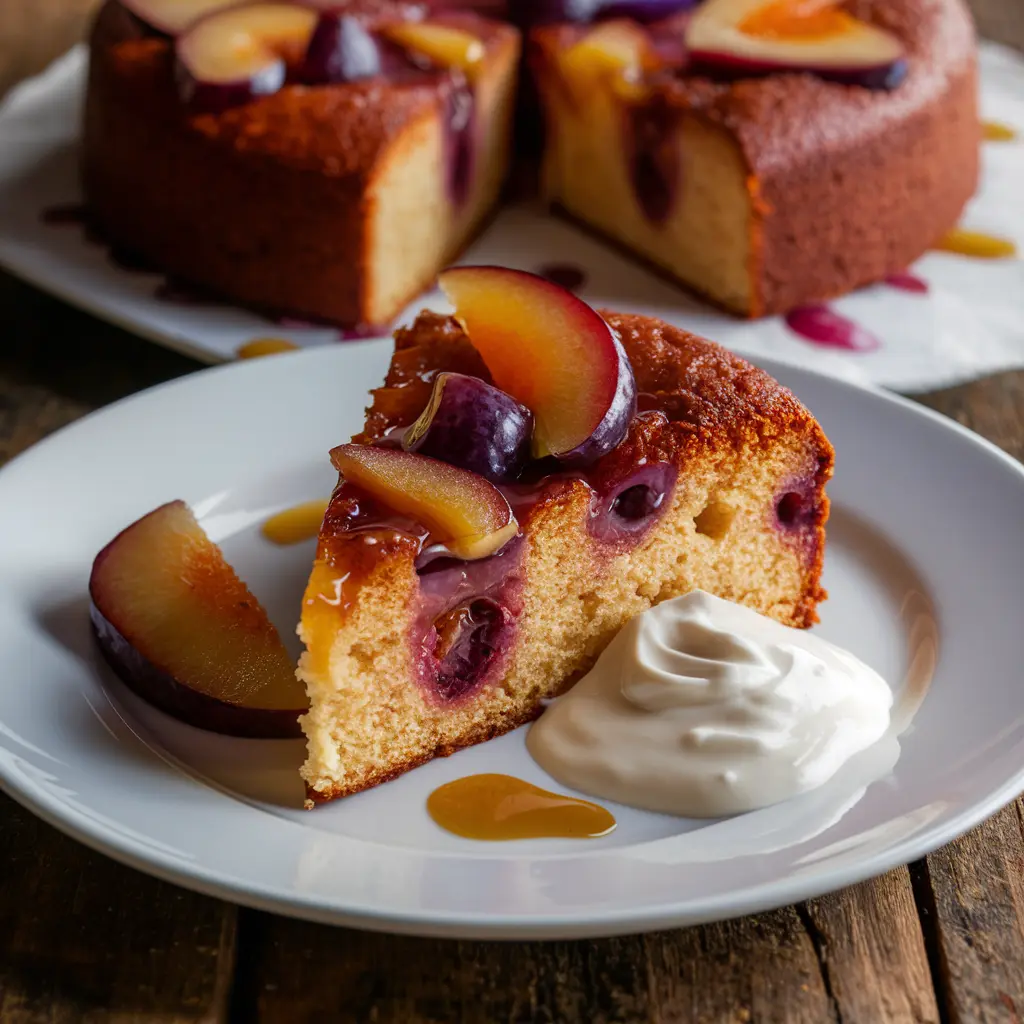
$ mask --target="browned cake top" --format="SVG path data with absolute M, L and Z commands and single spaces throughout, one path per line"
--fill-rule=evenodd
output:
M 339 176 L 368 171 L 382 150 L 410 120 L 434 108 L 441 90 L 449 88 L 448 76 L 435 74 L 393 83 L 381 77 L 357 82 L 312 86 L 288 85 L 274 93 L 218 113 L 190 114 L 175 90 L 173 41 L 159 36 L 141 36 L 116 0 L 107 0 L 95 23 L 90 45 L 91 60 L 100 64 L 103 73 L 116 76 L 123 88 L 117 91 L 128 101 L 147 105 L 153 117 L 183 120 L 199 135 L 240 152 L 272 157 L 291 165 Z M 515 43 L 518 33 L 513 27 L 482 18 L 471 12 L 445 12 L 439 16 L 446 23 L 465 25 L 492 52 Z M 422 10 L 423 5 L 395 0 L 356 0 L 348 9 L 361 11 L 371 20 L 400 20 L 405 12 Z
M 974 33 L 970 15 L 961 0 L 851 0 L 845 5 L 853 15 L 893 32 L 903 42 L 910 69 L 906 79 L 892 91 L 852 87 L 831 82 L 809 73 L 783 72 L 722 83 L 701 75 L 682 73 L 657 83 L 657 92 L 675 106 L 698 112 L 735 133 L 753 173 L 766 176 L 784 166 L 812 158 L 827 162 L 829 152 L 843 151 L 903 123 L 913 112 L 932 103 L 947 90 L 949 77 L 972 64 L 975 58 Z M 531 37 L 542 50 L 562 48 L 577 39 L 585 28 L 566 25 L 534 30 Z M 680 33 L 688 15 L 678 15 Z
M 717 344 L 654 318 L 601 310 L 601 314 L 620 336 L 634 371 L 642 409 L 664 411 L 672 429 L 635 427 L 622 445 L 601 461 L 612 472 L 620 457 L 636 458 L 635 445 L 644 445 L 652 456 L 679 456 L 681 445 L 696 441 L 703 448 L 741 440 L 770 439 L 790 430 L 815 436 L 821 458 L 831 464 L 832 448 L 806 408 L 771 376 Z M 355 440 L 369 442 L 378 438 L 391 428 L 408 426 L 427 405 L 433 376 L 440 370 L 462 372 L 490 380 L 486 367 L 454 318 L 424 311 L 412 326 L 396 331 L 396 350 L 383 387 L 374 391 L 364 430 Z

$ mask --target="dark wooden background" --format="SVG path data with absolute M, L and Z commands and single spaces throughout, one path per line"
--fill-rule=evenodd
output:
M 0 795 L 0 1021 L 15 1024 L 103 1024 L 212 1022 L 430 1024 L 445 1022 L 700 1022 L 704 1024 L 876 1024 L 924 1022 L 1024 1022 L 1024 803 L 1017 801 L 979 828 L 924 860 L 822 899 L 734 922 L 605 941 L 506 944 L 396 938 L 312 925 L 244 909 L 151 879 L 86 850 Z M 95 408 L 152 384 L 198 369 L 197 364 L 79 313 L 0 272 L 0 465 L 47 434 Z M 919 398 L 993 441 L 1019 459 L 1024 458 L 1024 372 L 1011 372 Z M 1024 0 L 975 0 L 982 32 L 1024 48 Z M 2 685 L 30 685 L 30 680 L 1 680 Z

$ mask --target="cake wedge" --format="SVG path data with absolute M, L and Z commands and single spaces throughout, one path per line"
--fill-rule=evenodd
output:
M 395 350 L 384 386 L 374 392 L 363 432 L 331 453 L 340 476 L 323 523 L 298 630 L 306 648 L 298 667 L 311 703 L 301 723 L 309 745 L 303 772 L 309 805 L 365 790 L 434 758 L 501 734 L 538 717 L 546 700 L 564 691 L 587 670 L 625 622 L 654 604 L 699 588 L 800 628 L 815 623 L 829 505 L 824 488 L 833 471 L 833 449 L 812 415 L 772 377 L 709 341 L 652 318 L 592 309 L 555 285 L 519 271 L 460 267 L 440 277 L 457 310 L 453 317 L 426 312 L 395 336 Z M 521 437 L 491 431 L 497 446 L 517 455 L 486 460 L 489 477 L 443 460 L 444 447 L 434 445 L 431 457 L 407 450 L 437 423 L 464 416 L 467 434 L 499 409 L 522 406 L 534 414 L 516 420 L 532 433 L 532 457 L 523 466 Z M 451 448 L 451 458 L 466 461 L 467 446 Z M 512 404 L 495 401 L 490 390 L 502 391 Z

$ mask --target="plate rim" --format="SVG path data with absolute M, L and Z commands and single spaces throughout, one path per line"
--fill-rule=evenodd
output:
M 561 939 L 624 935 L 722 920 L 781 907 L 855 884 L 931 853 L 989 818 L 1024 791 L 1024 765 L 981 799 L 969 803 L 943 823 L 930 824 L 872 854 L 863 855 L 810 876 L 792 874 L 721 895 L 645 907 L 542 913 L 516 918 L 477 912 L 407 908 L 397 913 L 351 903 L 343 909 L 314 895 L 284 891 L 278 887 L 239 880 L 238 876 L 140 843 L 97 823 L 71 803 L 55 797 L 25 775 L 11 772 L 6 761 L 0 758 L 0 788 L 37 817 L 90 848 L 128 866 L 189 889 L 249 907 L 316 922 L 398 934 L 469 939 Z M 1024 465 L 990 441 L 941 413 L 878 387 L 855 384 L 778 360 L 761 358 L 750 360 L 772 374 L 781 373 L 809 379 L 826 388 L 837 388 L 864 399 L 894 405 L 938 429 L 951 432 L 1019 478 L 1024 478 Z M 0 469 L 0 484 L 13 466 L 21 466 L 89 421 L 122 415 L 126 407 L 147 402 L 154 393 L 192 386 L 195 379 L 217 374 L 263 373 L 257 368 L 264 360 L 214 365 L 146 388 L 86 414 L 21 452 Z M 381 344 L 381 338 L 287 352 L 272 359 L 334 362 L 353 346 L 364 348 Z M 800 386 L 787 385 L 799 399 Z

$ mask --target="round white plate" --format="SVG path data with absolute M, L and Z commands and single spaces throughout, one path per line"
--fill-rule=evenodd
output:
M 926 680 L 938 646 L 937 669 L 917 717 L 899 740 L 889 737 L 821 790 L 780 806 L 718 822 L 677 819 L 613 806 L 620 827 L 605 839 L 478 843 L 445 834 L 428 819 L 424 799 L 441 782 L 478 771 L 505 771 L 559 789 L 527 756 L 523 730 L 434 762 L 367 793 L 308 812 L 300 809 L 300 742 L 233 740 L 186 727 L 143 705 L 102 668 L 92 647 L 87 618 L 86 580 L 93 554 L 126 523 L 168 499 L 185 498 L 290 638 L 313 545 L 276 549 L 261 539 L 257 526 L 270 512 L 327 493 L 334 480 L 326 452 L 360 426 L 367 390 L 379 383 L 390 356 L 389 342 L 370 342 L 237 364 L 192 375 L 106 408 L 45 441 L 0 471 L 0 778 L 7 791 L 49 822 L 109 855 L 164 878 L 246 904 L 322 921 L 413 933 L 474 937 L 582 937 L 682 925 L 772 908 L 863 879 L 932 850 L 993 812 L 1024 788 L 1024 689 L 1020 685 L 1024 604 L 1024 469 L 962 428 L 905 401 L 797 370 L 769 365 L 818 415 L 838 452 L 822 633 L 855 652 L 890 680 L 906 703 L 906 679 Z

